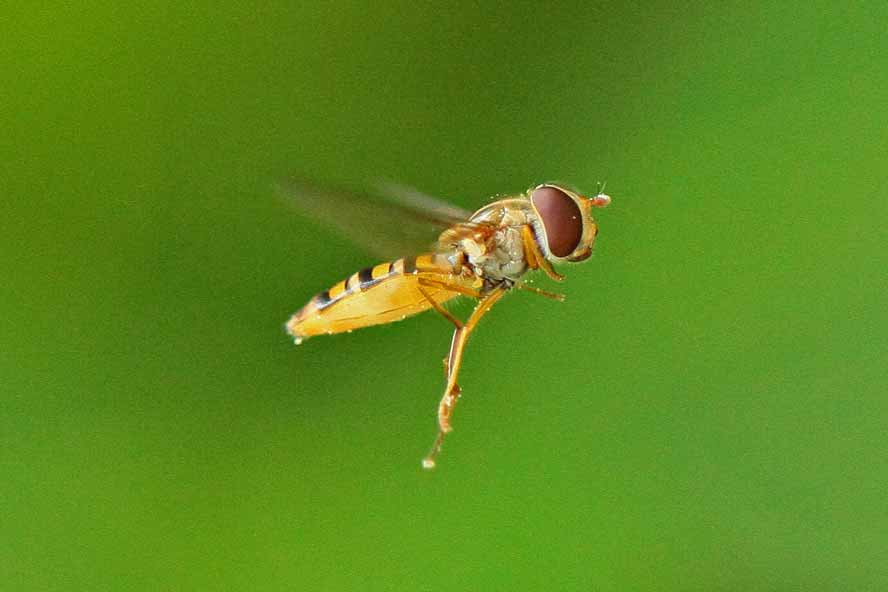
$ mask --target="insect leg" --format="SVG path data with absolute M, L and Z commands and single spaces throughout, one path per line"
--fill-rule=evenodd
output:
M 480 299 L 482 296 L 479 291 L 457 284 L 449 283 L 433 278 L 420 276 L 418 280 L 420 291 L 423 295 L 439 313 L 453 323 L 457 330 L 462 327 L 463 323 L 457 319 L 448 311 L 430 297 L 423 287 L 437 287 L 460 293 L 473 298 Z M 449 373 L 449 362 L 448 357 L 444 357 L 443 362 L 445 381 Z
M 515 289 L 531 292 L 560 302 L 563 302 L 566 298 L 564 294 L 554 293 L 534 287 L 522 282 L 514 284 Z
M 454 332 L 449 355 L 447 359 L 447 382 L 444 393 L 438 408 L 438 417 L 439 431 L 431 450 L 423 460 L 423 467 L 428 469 L 435 468 L 435 459 L 440 451 L 445 435 L 451 431 L 450 418 L 461 391 L 457 383 L 457 379 L 465 346 L 469 336 L 480 320 L 490 309 L 506 293 L 506 288 L 501 285 L 494 289 L 481 300 L 465 324 Z
M 534 269 L 538 268 L 543 270 L 551 279 L 558 281 L 562 281 L 564 276 L 556 272 L 541 250 L 535 238 L 529 225 L 524 225 L 521 229 L 522 238 L 526 256 L 530 268 Z
M 480 292 L 464 286 L 456 284 L 450 284 L 437 279 L 420 276 L 418 280 L 419 286 L 419 290 L 435 309 L 440 314 L 455 325 L 456 329 L 460 329 L 463 325 L 463 323 L 432 298 L 428 294 L 422 287 L 435 287 L 444 288 L 450 291 L 454 291 L 473 298 L 482 298 Z M 445 381 L 449 373 L 449 362 L 448 357 L 443 357 L 443 362 Z
M 433 297 L 429 295 L 423 286 L 428 284 L 423 283 L 422 279 L 420 279 L 418 288 L 420 292 L 436 311 L 455 326 L 458 331 L 460 329 L 465 325 L 451 313 L 444 308 L 439 302 L 435 301 Z M 445 358 L 445 368 L 447 362 Z

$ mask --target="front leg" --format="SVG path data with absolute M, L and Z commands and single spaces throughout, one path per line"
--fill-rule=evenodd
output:
M 546 258 L 537 242 L 530 225 L 524 225 L 521 229 L 521 234 L 526 258 L 530 269 L 541 269 L 552 279 L 556 281 L 562 281 L 564 276 L 556 272 L 551 264 Z

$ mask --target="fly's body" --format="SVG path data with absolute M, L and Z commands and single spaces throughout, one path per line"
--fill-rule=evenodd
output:
M 424 196 L 421 208 L 411 198 L 409 207 L 398 206 L 413 216 L 434 220 L 444 227 L 432 252 L 379 264 L 356 273 L 313 298 L 287 322 L 286 329 L 298 344 L 310 336 L 338 333 L 403 319 L 432 308 L 456 326 L 450 352 L 444 361 L 447 385 L 438 409 L 439 433 L 431 452 L 422 463 L 425 468 L 433 467 L 445 434 L 450 431 L 450 416 L 461 391 L 456 381 L 468 336 L 482 316 L 510 289 L 519 289 L 561 300 L 562 296 L 527 286 L 521 279 L 527 272 L 539 269 L 557 281 L 564 278 L 553 269 L 552 263 L 577 262 L 589 257 L 598 229 L 591 213 L 591 207 L 604 207 L 611 199 L 602 192 L 590 199 L 558 185 L 543 184 L 525 194 L 492 202 L 470 215 L 457 212 Z M 479 301 L 470 318 L 463 323 L 442 306 L 458 296 L 468 296 Z

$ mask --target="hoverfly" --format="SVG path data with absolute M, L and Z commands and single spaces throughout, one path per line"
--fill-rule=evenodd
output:
M 310 336 L 339 333 L 400 320 L 432 308 L 455 327 L 449 353 L 444 359 L 446 385 L 437 410 L 438 432 L 432 448 L 421 464 L 427 469 L 433 469 L 445 436 L 451 429 L 451 417 L 461 393 L 457 380 L 467 340 L 483 316 L 510 290 L 523 290 L 561 301 L 565 296 L 532 287 L 522 280 L 527 272 L 540 269 L 553 280 L 564 280 L 552 264 L 583 261 L 589 257 L 599 228 L 592 215 L 592 207 L 606 207 L 612 199 L 602 191 L 590 198 L 555 183 L 540 184 L 522 194 L 495 200 L 472 213 L 402 187 L 388 186 L 392 198 L 387 203 L 348 192 L 324 190 L 293 180 L 280 188 L 296 207 L 335 226 L 354 239 L 366 241 L 373 251 L 391 252 L 418 229 L 436 228 L 440 233 L 432 248 L 421 254 L 406 256 L 365 268 L 316 295 L 287 321 L 286 329 L 298 345 Z M 464 322 L 443 306 L 460 295 L 477 300 L 475 308 Z M 384 249 L 376 248 L 391 236 L 398 238 Z M 387 207 L 389 212 L 374 211 Z

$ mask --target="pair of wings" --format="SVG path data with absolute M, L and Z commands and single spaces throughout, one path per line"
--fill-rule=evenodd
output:
M 277 184 L 278 194 L 298 212 L 317 221 L 379 257 L 392 259 L 439 248 L 435 243 L 437 237 L 444 229 L 460 226 L 468 230 L 478 225 L 468 221 L 473 213 L 405 186 L 393 184 L 381 184 L 377 194 L 327 187 L 299 179 L 291 178 Z

